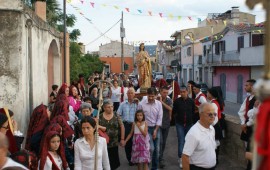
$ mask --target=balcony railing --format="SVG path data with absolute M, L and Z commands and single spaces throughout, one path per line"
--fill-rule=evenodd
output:
M 239 59 L 240 54 L 237 50 L 235 51 L 227 51 L 225 52 L 221 51 L 220 54 L 214 54 L 213 57 L 211 53 L 210 52 L 207 56 L 206 61 L 208 64 L 225 64 L 236 63 L 240 63 L 240 57 Z

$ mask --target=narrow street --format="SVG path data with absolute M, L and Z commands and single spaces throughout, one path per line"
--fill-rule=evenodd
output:
M 176 130 L 174 126 L 170 128 L 169 136 L 168 137 L 167 144 L 164 157 L 166 166 L 165 166 L 164 170 L 179 170 L 177 152 L 177 143 Z M 219 162 L 220 162 L 216 169 L 217 170 L 224 170 L 228 169 L 233 170 L 242 170 L 246 169 L 242 167 L 232 160 L 231 160 L 227 157 L 221 154 L 220 154 L 219 158 Z M 124 148 L 120 147 L 120 160 L 121 164 L 120 168 L 117 169 L 120 170 L 127 170 L 127 169 L 131 170 L 135 170 L 138 168 L 135 166 L 129 166 L 127 161 L 126 158 Z

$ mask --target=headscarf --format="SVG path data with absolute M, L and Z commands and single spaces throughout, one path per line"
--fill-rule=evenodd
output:
M 37 106 L 34 110 L 30 118 L 30 121 L 28 127 L 26 142 L 25 148 L 28 150 L 32 151 L 31 144 L 31 142 L 33 135 L 37 134 L 38 132 L 42 132 L 41 134 L 42 134 L 46 126 L 49 124 L 49 118 L 47 112 L 47 107 L 42 104 L 38 106 Z M 39 140 L 38 138 L 38 141 L 42 140 L 41 139 L 41 135 Z
M 30 169 L 28 170 L 37 170 L 38 162 L 37 164 L 37 159 L 36 155 L 32 152 L 30 152 L 26 150 L 22 150 L 20 151 L 19 151 L 11 155 L 11 158 L 15 161 L 23 165 L 28 168 Z
M 70 126 L 68 125 L 67 120 L 61 115 L 59 115 L 55 117 L 51 120 L 51 123 L 58 123 L 62 128 L 62 135 L 64 139 L 66 139 L 70 137 L 74 134 L 74 132 Z
M 51 116 L 51 120 L 52 119 L 57 116 L 60 115 L 65 116 L 63 117 L 67 120 L 65 121 L 69 121 L 69 115 L 68 117 L 69 109 L 69 103 L 67 101 L 63 100 L 60 100 L 56 102 L 53 109 Z
M 57 96 L 57 97 L 61 94 L 65 94 L 65 91 L 67 87 L 68 89 L 68 85 L 65 83 L 64 82 L 58 91 Z
M 65 94 L 61 94 L 56 97 L 56 102 L 62 100 L 69 102 L 68 96 L 65 95 Z
M 11 117 L 15 114 L 10 110 L 5 109 L 7 108 L 0 108 L 0 112 L 1 114 L 5 114 L 8 119 L 8 128 L 9 128 L 6 133 L 7 139 L 8 137 L 9 145 L 9 151 L 10 153 L 14 153 L 18 151 L 19 151 L 18 146 L 17 146 L 15 138 L 13 132 L 14 134 L 14 131 L 12 123 L 10 117 Z
M 45 137 L 44 144 L 43 144 L 40 156 L 40 164 L 39 168 L 40 170 L 44 170 L 45 163 L 48 155 L 49 154 L 50 146 L 50 142 L 52 138 L 56 136 L 56 135 L 60 137 L 61 136 L 57 133 L 59 132 L 53 131 L 51 131 L 47 133 Z M 57 152 L 60 157 L 61 157 L 62 161 L 63 168 L 66 169 L 68 166 L 68 164 L 66 160 L 65 153 L 64 145 L 60 142 L 59 148 L 58 148 Z

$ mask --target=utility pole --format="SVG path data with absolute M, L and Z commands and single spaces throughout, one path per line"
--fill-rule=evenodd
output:
M 63 24 L 64 28 L 63 42 L 64 56 L 64 67 L 63 65 L 64 69 L 63 68 L 64 72 L 64 83 L 66 83 L 66 0 L 63 0 L 63 14 L 64 12 L 63 16 L 64 14 L 63 20 L 64 20 Z
M 122 10 L 122 14 L 121 21 L 120 30 L 121 44 L 121 72 L 124 72 L 124 45 L 123 40 L 125 36 L 125 29 L 123 25 L 123 12 Z

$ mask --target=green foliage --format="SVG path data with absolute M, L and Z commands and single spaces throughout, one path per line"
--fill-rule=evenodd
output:
M 71 81 L 75 81 L 79 79 L 78 78 L 79 74 L 83 74 L 86 77 L 95 72 L 95 71 L 102 72 L 103 67 L 103 63 L 104 62 L 100 61 L 99 56 L 95 55 L 88 54 L 82 55 L 80 51 L 80 47 L 77 43 L 73 42 L 71 42 L 70 45 L 70 77 Z
M 73 29 L 71 33 L 70 34 L 70 40 L 73 41 L 77 41 L 78 37 L 82 34 L 81 33 L 79 29 Z

